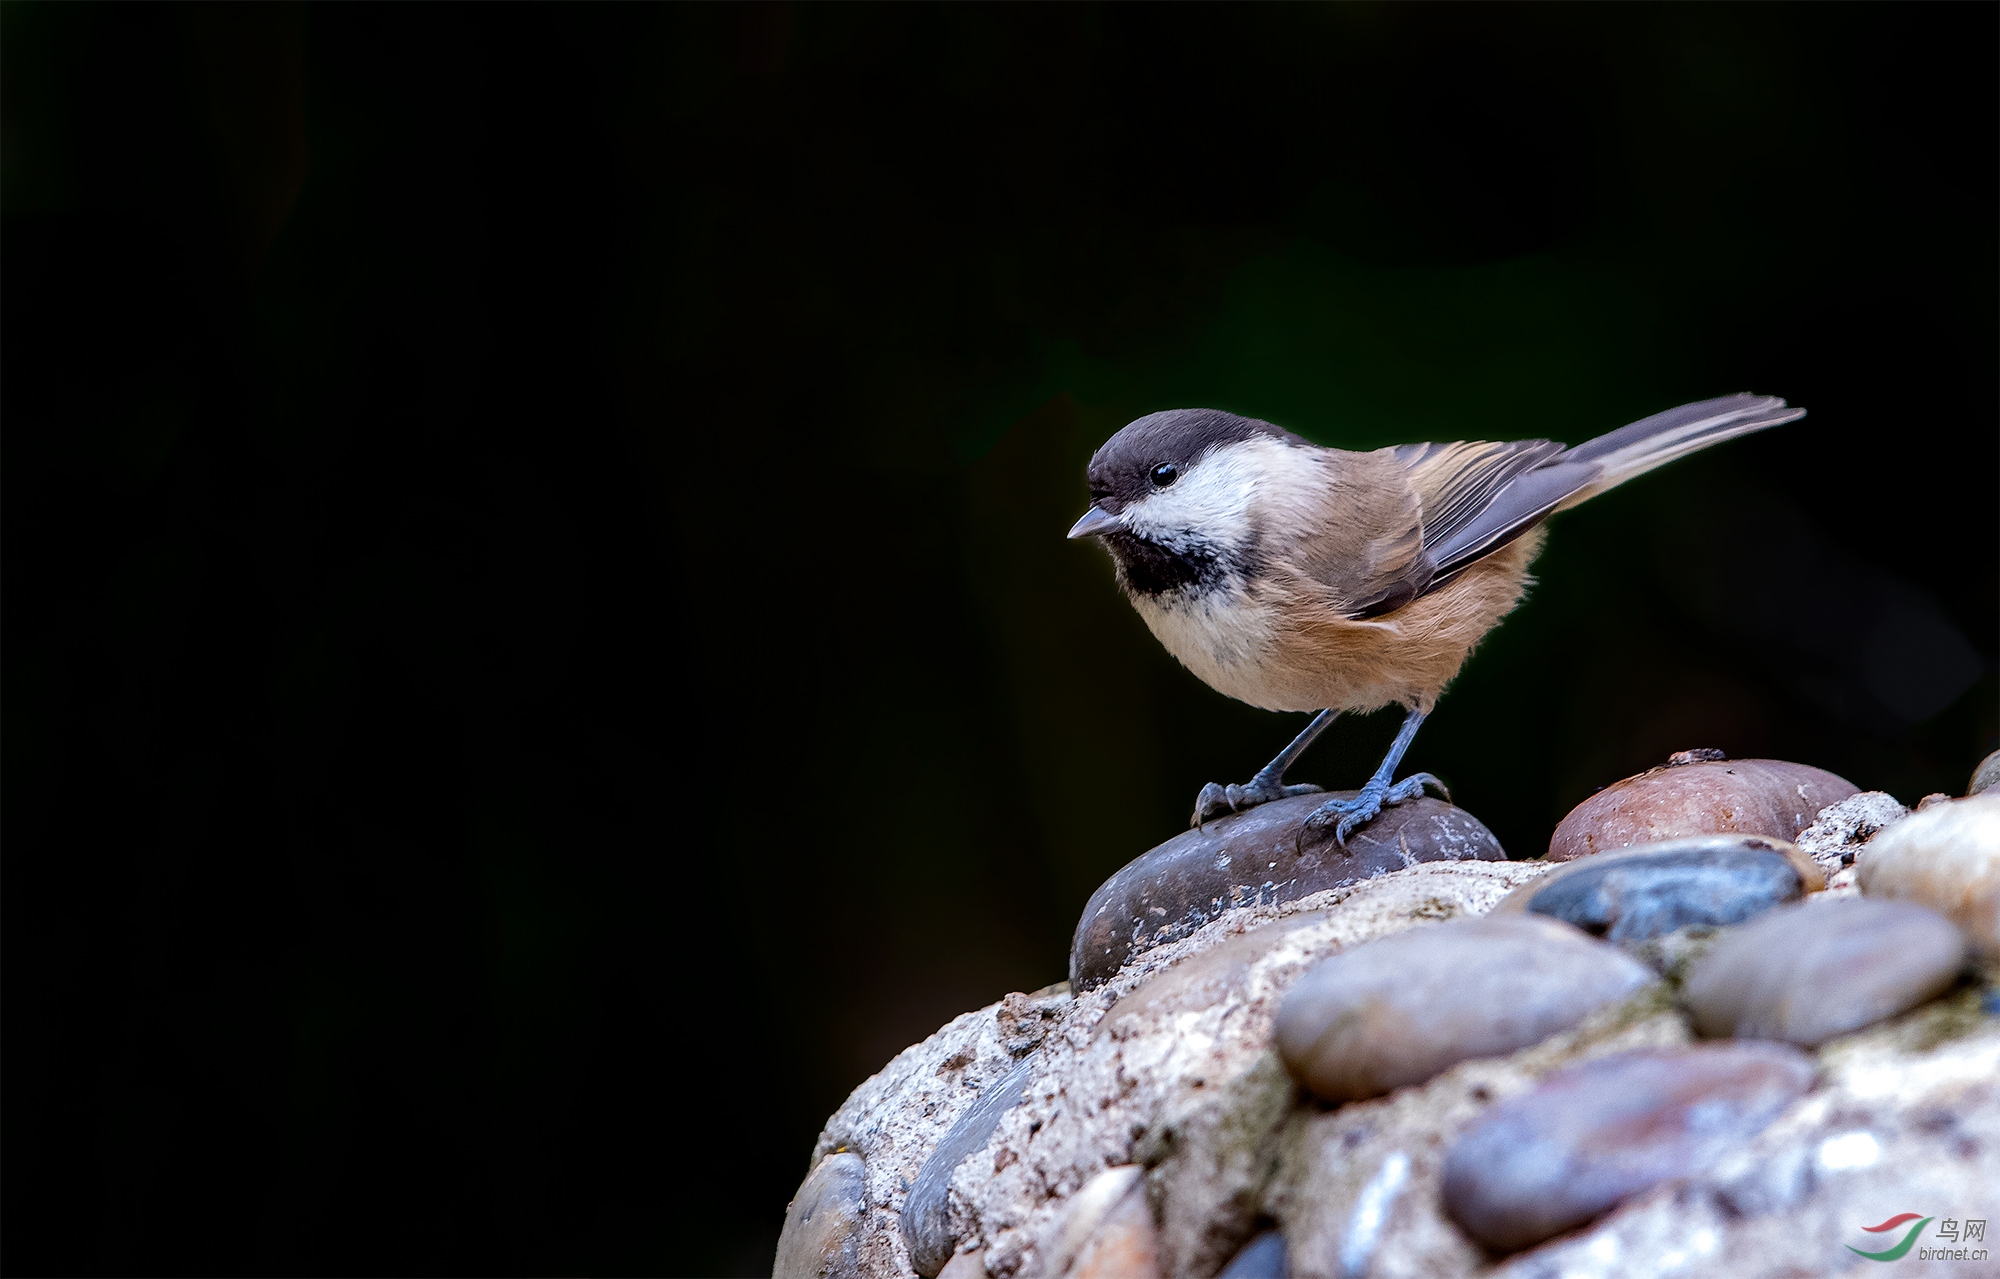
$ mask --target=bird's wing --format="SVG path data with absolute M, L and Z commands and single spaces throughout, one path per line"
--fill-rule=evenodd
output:
M 1436 589 L 1473 562 L 1531 529 L 1567 498 L 1600 478 L 1602 468 L 1593 463 L 1566 460 L 1564 444 L 1533 439 L 1507 442 L 1474 441 L 1404 445 L 1394 450 L 1421 502 L 1424 515 L 1423 546 L 1436 567 L 1427 589 Z
M 1293 530 L 1311 530 L 1289 555 L 1295 567 L 1328 591 L 1335 608 L 1345 617 L 1366 618 L 1389 612 L 1424 593 L 1432 580 L 1434 565 L 1424 546 L 1423 504 L 1393 452 L 1385 448 L 1368 454 L 1323 449 L 1324 483 L 1312 485 L 1306 507 L 1286 513 L 1283 524 Z
M 1780 399 L 1745 393 L 1685 405 L 1651 416 L 1569 450 L 1550 441 L 1406 445 L 1394 450 L 1423 502 L 1425 523 L 1423 544 L 1436 569 L 1425 589 L 1436 589 L 1474 562 L 1520 536 L 1556 510 L 1565 509 L 1675 459 L 1732 438 L 1795 420 L 1805 413 Z

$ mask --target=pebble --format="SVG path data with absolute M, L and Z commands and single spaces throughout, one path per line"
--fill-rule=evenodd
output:
M 1699 835 L 1741 833 L 1794 841 L 1824 807 L 1857 793 L 1857 787 L 1826 771 L 1785 761 L 1690 758 L 1614 783 L 1580 803 L 1557 825 L 1547 855 L 1550 861 L 1567 861 L 1617 848 Z M 1715 752 L 1685 752 L 1675 757 L 1712 756 Z
M 1257 1235 L 1244 1245 L 1218 1274 L 1215 1279 L 1286 1279 L 1288 1271 L 1288 1256 L 1286 1243 L 1282 1232 L 1276 1229 L 1269 1229 Z
M 1330 841 L 1299 847 L 1298 836 L 1305 819 L 1331 796 L 1312 794 L 1277 801 L 1207 823 L 1204 829 L 1183 832 L 1126 865 L 1098 888 L 1085 907 L 1071 946 L 1070 980 L 1079 994 L 1094 989 L 1147 949 L 1182 938 L 1230 910 L 1265 903 L 1281 902 L 1353 883 L 1422 862 L 1507 859 L 1499 842 L 1474 816 L 1428 795 L 1391 807 L 1351 836 L 1345 848 Z
M 1104 1169 L 1073 1196 L 1052 1248 L 1044 1253 L 1042 1273 L 1050 1279 L 1158 1279 L 1160 1272 L 1157 1239 L 1145 1193 L 1144 1169 L 1137 1165 L 1123 1165 Z
M 1864 895 L 1915 901 L 1938 911 L 1957 925 L 1976 949 L 1989 958 L 2000 958 L 2000 793 L 1940 803 L 1911 816 L 1872 840 L 1858 865 L 1857 879 Z
M 1754 836 L 1707 836 L 1635 846 L 1570 863 L 1515 892 L 1502 908 L 1518 902 L 1521 909 L 1559 919 L 1614 943 L 1640 942 L 1688 927 L 1736 924 L 1824 886 L 1824 877 L 1812 860 L 1787 843 Z
M 1950 922 L 1928 908 L 1905 902 L 1850 898 L 1835 901 L 1799 903 L 1771 911 L 1721 938 L 1690 970 L 1681 994 L 1702 1036 L 1772 1039 L 1810 1047 L 1908 1010 L 1935 997 L 1953 984 L 1966 958 L 1964 940 Z
M 1514 914 L 1425 925 L 1373 941 L 1321 961 L 1296 982 L 1277 1012 L 1275 1042 L 1287 1069 L 1313 1092 L 1328 1101 L 1360 1100 L 1428 1079 L 1462 1060 L 1508 1054 L 1570 1027 L 1600 1007 L 1624 999 L 1654 980 L 1653 972 L 1620 951 L 1562 923 L 1538 915 Z
M 1987 755 L 1975 769 L 1967 787 L 1967 797 L 1977 795 L 2000 782 L 2000 750 Z
M 1032 1054 L 987 1088 L 944 1136 L 923 1164 L 906 1195 L 901 1212 L 901 1227 L 914 1270 L 926 1279 L 936 1278 L 952 1259 L 956 1241 L 949 1232 L 948 1195 L 951 1178 L 961 1162 L 985 1148 L 1003 1115 L 1023 1101 L 1035 1058 Z
M 1443 1199 L 1448 1215 L 1479 1243 L 1502 1253 L 1525 1248 L 1593 1219 L 1653 1185 L 1699 1173 L 1730 1145 L 1760 1132 L 1813 1083 L 1812 1060 L 1795 1049 L 1772 1043 L 1740 1043 L 1680 1050 L 1639 1051 L 1593 1060 L 1553 1073 L 1528 1092 L 1495 1106 L 1450 1149 L 1444 1164 Z
M 804 1180 L 788 1209 L 776 1251 L 773 1279 L 855 1279 L 859 1274 L 859 1234 L 865 1208 L 864 1160 L 853 1152 L 840 1152 L 825 1156 Z

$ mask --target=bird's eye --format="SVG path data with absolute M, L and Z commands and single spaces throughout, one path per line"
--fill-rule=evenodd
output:
M 1158 488 L 1164 488 L 1173 484 L 1178 476 L 1178 470 L 1176 466 L 1170 463 L 1164 463 L 1152 469 L 1150 476 L 1153 485 Z

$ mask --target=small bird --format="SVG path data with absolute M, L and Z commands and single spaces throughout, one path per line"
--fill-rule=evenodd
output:
M 1300 838 L 1331 825 L 1339 843 L 1390 806 L 1444 786 L 1425 772 L 1394 782 L 1394 774 L 1418 729 L 1476 645 L 1524 596 L 1547 518 L 1690 452 L 1805 416 L 1782 399 L 1745 393 L 1671 408 L 1572 448 L 1547 440 L 1410 444 L 1360 452 L 1321 447 L 1268 422 L 1210 409 L 1171 410 L 1136 419 L 1100 446 L 1087 467 L 1091 505 L 1067 536 L 1099 538 L 1113 559 L 1117 581 L 1155 636 L 1200 679 L 1219 692 L 1267 710 L 1319 712 L 1291 744 L 1246 784 L 1206 784 L 1197 799 L 1191 825 L 1320 787 L 1284 783 L 1284 773 L 1341 712 L 1369 712 L 1395 701 L 1407 714 L 1380 767 L 1352 799 L 1331 799 L 1309 816 Z

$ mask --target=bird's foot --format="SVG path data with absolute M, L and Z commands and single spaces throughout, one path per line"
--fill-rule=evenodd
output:
M 1427 773 L 1415 773 L 1391 786 L 1373 778 L 1351 799 L 1330 799 L 1307 818 L 1300 831 L 1301 842 L 1318 839 L 1327 826 L 1333 825 L 1335 840 L 1344 847 L 1349 835 L 1375 818 L 1384 807 L 1401 803 L 1423 794 L 1426 788 L 1433 789 L 1448 802 L 1450 793 L 1437 778 Z
M 1247 783 L 1223 785 L 1207 783 L 1199 794 L 1190 824 L 1191 828 L 1200 829 L 1207 820 L 1242 811 L 1282 798 L 1321 792 L 1323 788 L 1309 783 L 1285 784 L 1260 774 Z

